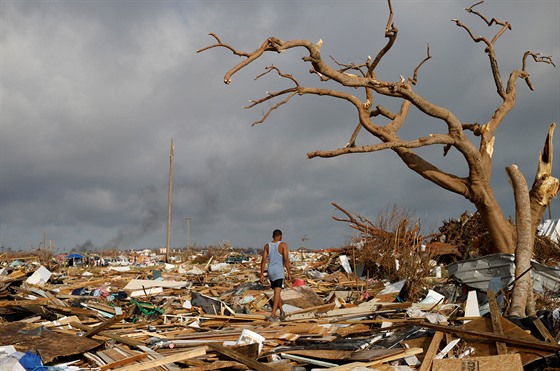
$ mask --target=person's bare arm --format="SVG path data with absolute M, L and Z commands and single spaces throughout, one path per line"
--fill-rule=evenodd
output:
M 286 270 L 287 274 L 287 283 L 290 284 L 292 283 L 291 268 L 290 263 L 289 252 L 287 244 L 285 242 L 281 242 L 280 247 L 282 251 L 284 266 Z
M 263 250 L 263 254 L 261 259 L 260 274 L 260 280 L 261 284 L 264 284 L 264 273 L 267 259 L 269 251 L 269 247 L 268 243 L 264 246 Z

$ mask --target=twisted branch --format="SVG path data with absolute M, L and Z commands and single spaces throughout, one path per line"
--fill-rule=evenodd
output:
M 335 150 L 327 151 L 316 150 L 307 154 L 308 158 L 320 157 L 324 158 L 335 157 L 351 153 L 359 153 L 374 152 L 382 150 L 398 148 L 406 148 L 410 149 L 415 148 L 419 148 L 425 146 L 439 144 L 454 144 L 455 142 L 448 134 L 429 134 L 429 137 L 421 137 L 415 140 L 409 141 L 394 141 L 381 143 L 373 145 L 354 147 L 348 147 L 340 148 Z

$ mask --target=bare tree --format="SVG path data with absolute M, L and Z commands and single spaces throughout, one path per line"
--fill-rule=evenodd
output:
M 374 58 L 369 57 L 361 64 L 344 64 L 331 57 L 334 67 L 328 64 L 321 55 L 322 40 L 316 43 L 305 40 L 284 41 L 274 37 L 267 38 L 260 47 L 251 52 L 241 51 L 224 42 L 215 34 L 210 34 L 217 42 L 197 51 L 200 52 L 216 48 L 224 48 L 244 59 L 224 75 L 224 83 L 229 84 L 234 74 L 269 52 L 279 53 L 294 48 L 307 49 L 303 61 L 311 65 L 310 73 L 316 75 L 320 82 L 332 81 L 339 84 L 341 91 L 328 88 L 302 86 L 298 80 L 272 64 L 257 79 L 274 72 L 294 86 L 268 93 L 262 98 L 250 102 L 249 108 L 266 103 L 270 105 L 261 118 L 252 125 L 263 123 L 273 111 L 288 103 L 294 96 L 309 95 L 329 96 L 346 101 L 355 108 L 358 119 L 345 145 L 339 148 L 309 152 L 308 158 L 320 157 L 326 158 L 355 153 L 374 152 L 388 149 L 394 151 L 409 168 L 424 178 L 449 191 L 462 196 L 474 204 L 480 213 L 494 243 L 494 252 L 513 253 L 516 245 L 516 229 L 505 217 L 491 186 L 492 168 L 495 134 L 505 118 L 515 105 L 518 80 L 524 80 L 530 90 L 534 90 L 527 67 L 529 61 L 554 65 L 551 57 L 528 51 L 523 54 L 520 67 L 510 72 L 507 81 L 502 80 L 494 45 L 511 27 L 508 21 L 501 21 L 495 18 L 489 19 L 474 9 L 481 1 L 464 10 L 498 31 L 490 38 L 474 35 L 470 28 L 457 19 L 451 20 L 476 43 L 482 43 L 489 60 L 491 75 L 501 101 L 486 124 L 462 122 L 450 111 L 429 101 L 414 91 L 422 65 L 432 58 L 428 44 L 426 57 L 415 66 L 412 76 L 406 78 L 401 76 L 400 81 L 382 81 L 377 78 L 376 69 L 397 40 L 398 31 L 393 22 L 393 9 L 389 0 L 389 15 L 384 32 L 387 43 L 377 53 Z M 551 176 L 552 155 L 550 143 L 554 127 L 553 123 L 549 129 L 547 142 L 539 163 L 538 173 L 530 193 L 533 233 L 551 199 L 559 192 L 558 180 Z M 469 175 L 463 177 L 442 170 L 415 152 L 417 148 L 444 145 L 444 157 L 453 146 L 465 160 Z M 412 140 L 404 140 L 399 135 L 412 106 L 428 116 L 441 122 L 445 130 L 440 133 L 431 133 Z M 398 113 L 380 105 L 373 105 L 375 95 L 390 97 L 398 101 L 400 105 Z M 363 130 L 381 141 L 370 145 L 357 146 L 355 141 Z M 364 93 L 360 98 L 353 93 L 357 88 Z M 473 134 L 478 143 L 469 140 L 468 133 Z

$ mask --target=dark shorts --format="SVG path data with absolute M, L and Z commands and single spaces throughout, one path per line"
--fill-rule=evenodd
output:
M 278 280 L 271 281 L 271 288 L 281 288 L 283 287 L 283 283 L 284 279 L 276 279 Z

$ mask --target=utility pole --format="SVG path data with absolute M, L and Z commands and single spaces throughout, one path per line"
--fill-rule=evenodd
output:
M 174 149 L 173 138 L 171 138 L 170 155 L 169 175 L 168 188 L 168 204 L 167 223 L 167 227 L 166 250 L 166 262 L 169 263 L 170 236 L 171 226 L 171 221 L 172 199 L 172 187 L 173 165 Z
M 187 217 L 186 220 L 186 250 L 189 248 L 190 244 L 190 221 L 193 219 L 189 217 Z

